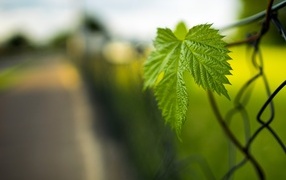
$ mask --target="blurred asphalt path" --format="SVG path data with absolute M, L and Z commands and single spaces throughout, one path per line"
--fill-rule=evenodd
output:
M 104 133 L 99 133 L 95 132 L 92 126 L 97 125 L 94 121 L 99 119 L 98 113 L 101 114 L 96 108 L 92 107 L 85 89 L 84 84 L 75 68 L 65 60 L 64 56 L 54 54 L 36 59 L 31 65 L 30 69 L 13 88 L 5 92 L 0 93 L 0 180 L 111 180 L 132 179 L 125 162 L 125 154 L 123 149 L 120 145 L 113 141 L 104 137 Z

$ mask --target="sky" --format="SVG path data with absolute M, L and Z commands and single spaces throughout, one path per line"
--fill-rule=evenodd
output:
M 125 39 L 149 40 L 154 38 L 157 27 L 168 27 L 172 28 L 180 21 L 184 21 L 190 27 L 198 24 L 209 23 L 213 23 L 215 27 L 221 27 L 231 23 L 236 19 L 236 14 L 239 9 L 239 0 L 149 0 L 0 0 L 0 40 L 13 34 L 20 31 L 25 33 L 34 40 L 41 42 L 45 41 L 59 32 L 64 32 L 75 28 L 78 23 L 80 12 L 86 11 L 95 16 L 108 30 L 114 37 Z
M 31 38 L 36 41 L 45 41 L 57 33 L 67 31 L 74 27 L 78 21 L 78 12 L 79 7 L 75 1 L 69 0 L 0 0 L 0 40 L 7 37 L 19 32 L 23 32 Z

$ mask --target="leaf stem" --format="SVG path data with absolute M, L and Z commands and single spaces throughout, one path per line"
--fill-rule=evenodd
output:
M 244 154 L 245 158 L 250 161 L 250 162 L 253 166 L 255 169 L 260 180 L 264 180 L 265 178 L 264 172 L 259 164 L 256 160 L 244 146 L 243 148 L 243 146 L 234 135 L 229 128 L 220 112 L 217 104 L 213 94 L 211 91 L 207 91 L 208 93 L 209 100 L 214 113 L 219 124 L 222 128 L 224 132 L 231 142 L 236 146 L 239 151 Z

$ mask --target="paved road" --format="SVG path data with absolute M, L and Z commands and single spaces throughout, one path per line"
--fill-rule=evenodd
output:
M 91 127 L 98 112 L 91 106 L 84 88 L 77 71 L 60 56 L 55 55 L 44 58 L 34 64 L 30 71 L 26 74 L 16 86 L 4 93 L 0 93 L 0 180 L 99 180 L 132 179 L 125 162 L 125 154 L 120 145 L 93 131 Z

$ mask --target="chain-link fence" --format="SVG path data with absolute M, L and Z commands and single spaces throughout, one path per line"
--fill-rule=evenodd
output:
M 273 6 L 273 0 L 270 0 L 267 9 L 264 11 L 242 20 L 225 28 L 225 29 L 236 28 L 239 26 L 257 22 L 262 20 L 260 32 L 254 33 L 248 36 L 245 40 L 228 44 L 231 46 L 247 45 L 251 50 L 250 65 L 254 67 L 256 72 L 251 78 L 246 81 L 238 91 L 233 102 L 233 107 L 228 110 L 224 117 L 218 110 L 217 104 L 212 94 L 209 93 L 213 109 L 219 122 L 230 140 L 229 145 L 229 169 L 222 179 L 231 179 L 233 174 L 240 168 L 244 166 L 248 161 L 253 166 L 259 179 L 265 179 L 265 175 L 263 167 L 256 159 L 254 154 L 251 153 L 251 148 L 255 140 L 264 130 L 268 131 L 273 137 L 282 150 L 286 153 L 286 145 L 275 130 L 271 125 L 275 120 L 275 113 L 274 98 L 280 93 L 281 93 L 286 84 L 286 79 L 273 91 L 270 90 L 269 80 L 265 73 L 264 57 L 263 57 L 261 49 L 261 40 L 268 31 L 271 23 L 276 27 L 282 38 L 286 41 L 286 32 L 279 19 L 279 11 L 283 9 L 286 5 L 286 0 Z M 251 96 L 255 93 L 253 90 L 252 85 L 262 78 L 263 85 L 268 99 L 262 105 L 256 117 L 256 120 L 259 126 L 252 134 L 250 130 L 250 123 L 249 108 L 246 107 L 251 99 Z M 242 121 L 244 126 L 244 136 L 245 142 L 243 143 L 239 142 L 229 127 L 236 115 L 240 115 Z M 236 152 L 238 149 L 245 157 L 239 161 L 236 160 Z M 267 110 L 268 114 L 266 119 L 263 115 Z M 271 156 L 271 154 L 267 154 L 267 156 Z M 272 62 L 275 63 L 274 59 Z

